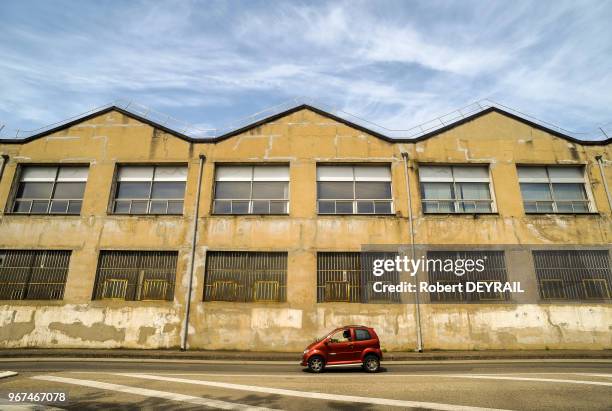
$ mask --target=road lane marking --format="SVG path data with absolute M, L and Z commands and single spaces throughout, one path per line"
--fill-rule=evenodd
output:
M 591 373 L 573 373 L 576 375 L 588 376 L 601 377 L 608 378 L 612 378 L 612 374 Z
M 6 378 L 9 377 L 18 375 L 18 373 L 17 372 L 9 371 L 1 371 L 0 374 L 0 379 Z
M 371 397 L 364 397 L 356 396 L 303 391 L 256 386 L 228 383 L 169 377 L 146 374 L 128 373 L 116 373 L 116 375 L 153 380 L 209 386 L 219 388 L 230 389 L 288 396 L 320 400 L 324 400 L 344 402 L 363 403 L 377 405 L 402 407 L 423 408 L 432 410 L 449 411 L 502 411 L 499 409 L 474 407 L 448 404 L 414 401 L 401 400 Z
M 440 375 L 440 377 L 464 378 L 471 379 L 484 379 L 501 380 L 524 381 L 546 382 L 565 383 L 578 384 L 591 385 L 608 386 L 612 386 L 612 383 L 605 382 L 591 381 L 578 380 L 556 379 L 544 378 L 522 377 L 503 376 L 499 375 L 498 376 L 492 375 L 467 375 Z
M 175 393 L 142 388 L 116 384 L 107 383 L 90 380 L 86 380 L 46 375 L 32 376 L 32 379 L 56 382 L 89 387 L 99 389 L 138 395 L 148 397 L 153 397 L 199 405 L 217 409 L 255 411 L 267 411 L 272 409 L 261 407 L 255 407 L 248 405 L 217 400 Z

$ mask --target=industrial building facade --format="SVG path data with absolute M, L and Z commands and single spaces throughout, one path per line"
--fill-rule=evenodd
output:
M 258 351 L 300 351 L 308 342 L 339 325 L 362 324 L 375 328 L 387 350 L 413 350 L 420 333 L 425 349 L 612 349 L 612 278 L 611 274 L 612 212 L 608 187 L 612 187 L 612 141 L 580 141 L 497 108 L 487 109 L 415 139 L 393 139 L 305 104 L 209 140 L 194 139 L 115 106 L 25 139 L 0 141 L 0 347 L 174 348 L 251 350 Z M 526 293 L 518 298 L 505 293 L 489 293 L 476 298 L 451 293 L 422 295 L 418 311 L 412 296 L 372 292 L 372 279 L 364 274 L 363 246 L 437 245 L 430 255 L 456 253 L 486 255 L 492 265 L 483 280 L 520 281 Z M 418 275 L 433 281 L 453 281 L 432 270 Z M 400 282 L 405 274 L 395 273 L 385 281 Z

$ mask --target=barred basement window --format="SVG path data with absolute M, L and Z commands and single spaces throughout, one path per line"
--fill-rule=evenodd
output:
M 463 284 L 463 288 L 464 292 L 429 292 L 431 302 L 482 302 L 503 301 L 508 300 L 510 296 L 508 292 L 500 293 L 492 292 L 475 292 L 465 293 L 465 282 L 482 282 L 487 283 L 496 282 L 507 283 L 507 274 L 504 255 L 504 251 L 427 251 L 427 259 L 438 261 L 452 260 L 454 264 L 460 260 L 476 260 L 480 259 L 484 260 L 484 270 L 481 272 L 476 271 L 466 272 L 461 277 L 455 274 L 457 270 L 453 271 L 443 271 L 443 265 L 430 263 L 428 267 L 428 280 L 429 284 L 434 284 L 437 282 L 441 284 L 448 285 Z
M 206 265 L 204 295 L 204 301 L 262 302 L 286 302 L 287 252 L 253 252 L 231 251 L 208 251 L 206 259 Z
M 187 166 L 128 166 L 119 166 L 112 209 L 114 214 L 182 214 L 187 173 Z
M 19 181 L 13 201 L 12 212 L 27 214 L 69 214 L 78 215 L 81 210 L 85 187 L 88 176 L 88 166 L 22 166 L 19 173 Z
M 171 301 L 174 297 L 174 292 L 178 253 L 173 251 L 101 251 L 100 253 L 93 296 L 95 300 L 107 299 L 128 300 L 133 301 L 164 300 Z
M 422 205 L 424 213 L 490 213 L 494 211 L 494 204 L 491 192 L 488 166 L 453 166 L 423 165 L 418 168 L 421 191 Z
M 373 286 L 376 281 L 385 284 L 396 284 L 400 281 L 398 272 L 388 272 L 379 277 L 373 275 L 373 260 L 378 259 L 395 259 L 397 253 L 379 252 L 318 252 L 317 257 L 317 302 L 380 303 L 400 303 L 399 293 L 375 292 Z
M 317 188 L 318 214 L 393 214 L 393 208 L 390 167 L 375 165 L 357 165 L 353 166 L 337 165 L 317 165 Z
M 592 211 L 592 203 L 589 198 L 586 188 L 584 170 L 583 166 L 540 166 L 518 166 L 517 168 L 524 207 L 526 213 L 587 213 Z
M 213 211 L 216 214 L 288 214 L 289 185 L 289 167 L 285 165 L 279 166 L 275 165 L 237 166 L 221 165 L 216 168 Z
M 63 299 L 71 252 L 67 251 L 9 250 L 0 250 L 0 300 L 59 300 Z
M 551 250 L 547 251 L 533 251 L 534 262 L 541 298 L 545 300 L 606 300 L 611 298 L 612 280 L 610 257 L 608 250 Z

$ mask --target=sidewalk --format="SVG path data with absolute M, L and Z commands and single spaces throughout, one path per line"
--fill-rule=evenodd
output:
M 105 349 L 32 349 L 0 349 L 0 359 L 17 358 L 42 358 L 46 357 L 67 358 L 120 358 L 143 359 L 192 360 L 222 360 L 245 361 L 299 361 L 302 353 L 270 352 L 220 351 L 192 350 L 188 351 L 172 350 Z M 450 360 L 499 360 L 522 359 L 612 359 L 612 350 L 489 350 L 487 351 L 432 351 L 420 353 L 414 352 L 389 352 L 384 354 L 384 361 L 427 361 Z

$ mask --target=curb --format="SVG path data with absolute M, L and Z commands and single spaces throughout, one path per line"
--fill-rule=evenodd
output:
M 267 362 L 288 362 L 295 363 L 301 361 L 302 353 L 245 352 L 221 351 L 193 351 L 133 350 L 78 350 L 28 349 L 0 350 L 0 362 L 10 362 L 11 358 L 20 361 L 26 358 L 40 361 L 46 359 L 60 358 L 122 360 L 120 359 L 147 360 L 196 361 L 226 361 L 247 362 L 251 363 L 255 361 Z M 612 360 L 612 350 L 584 351 L 566 350 L 568 351 L 527 351 L 459 352 L 427 352 L 423 353 L 409 352 L 399 352 L 383 353 L 384 361 L 389 362 L 408 361 L 415 363 L 429 361 L 483 361 L 534 360 Z

